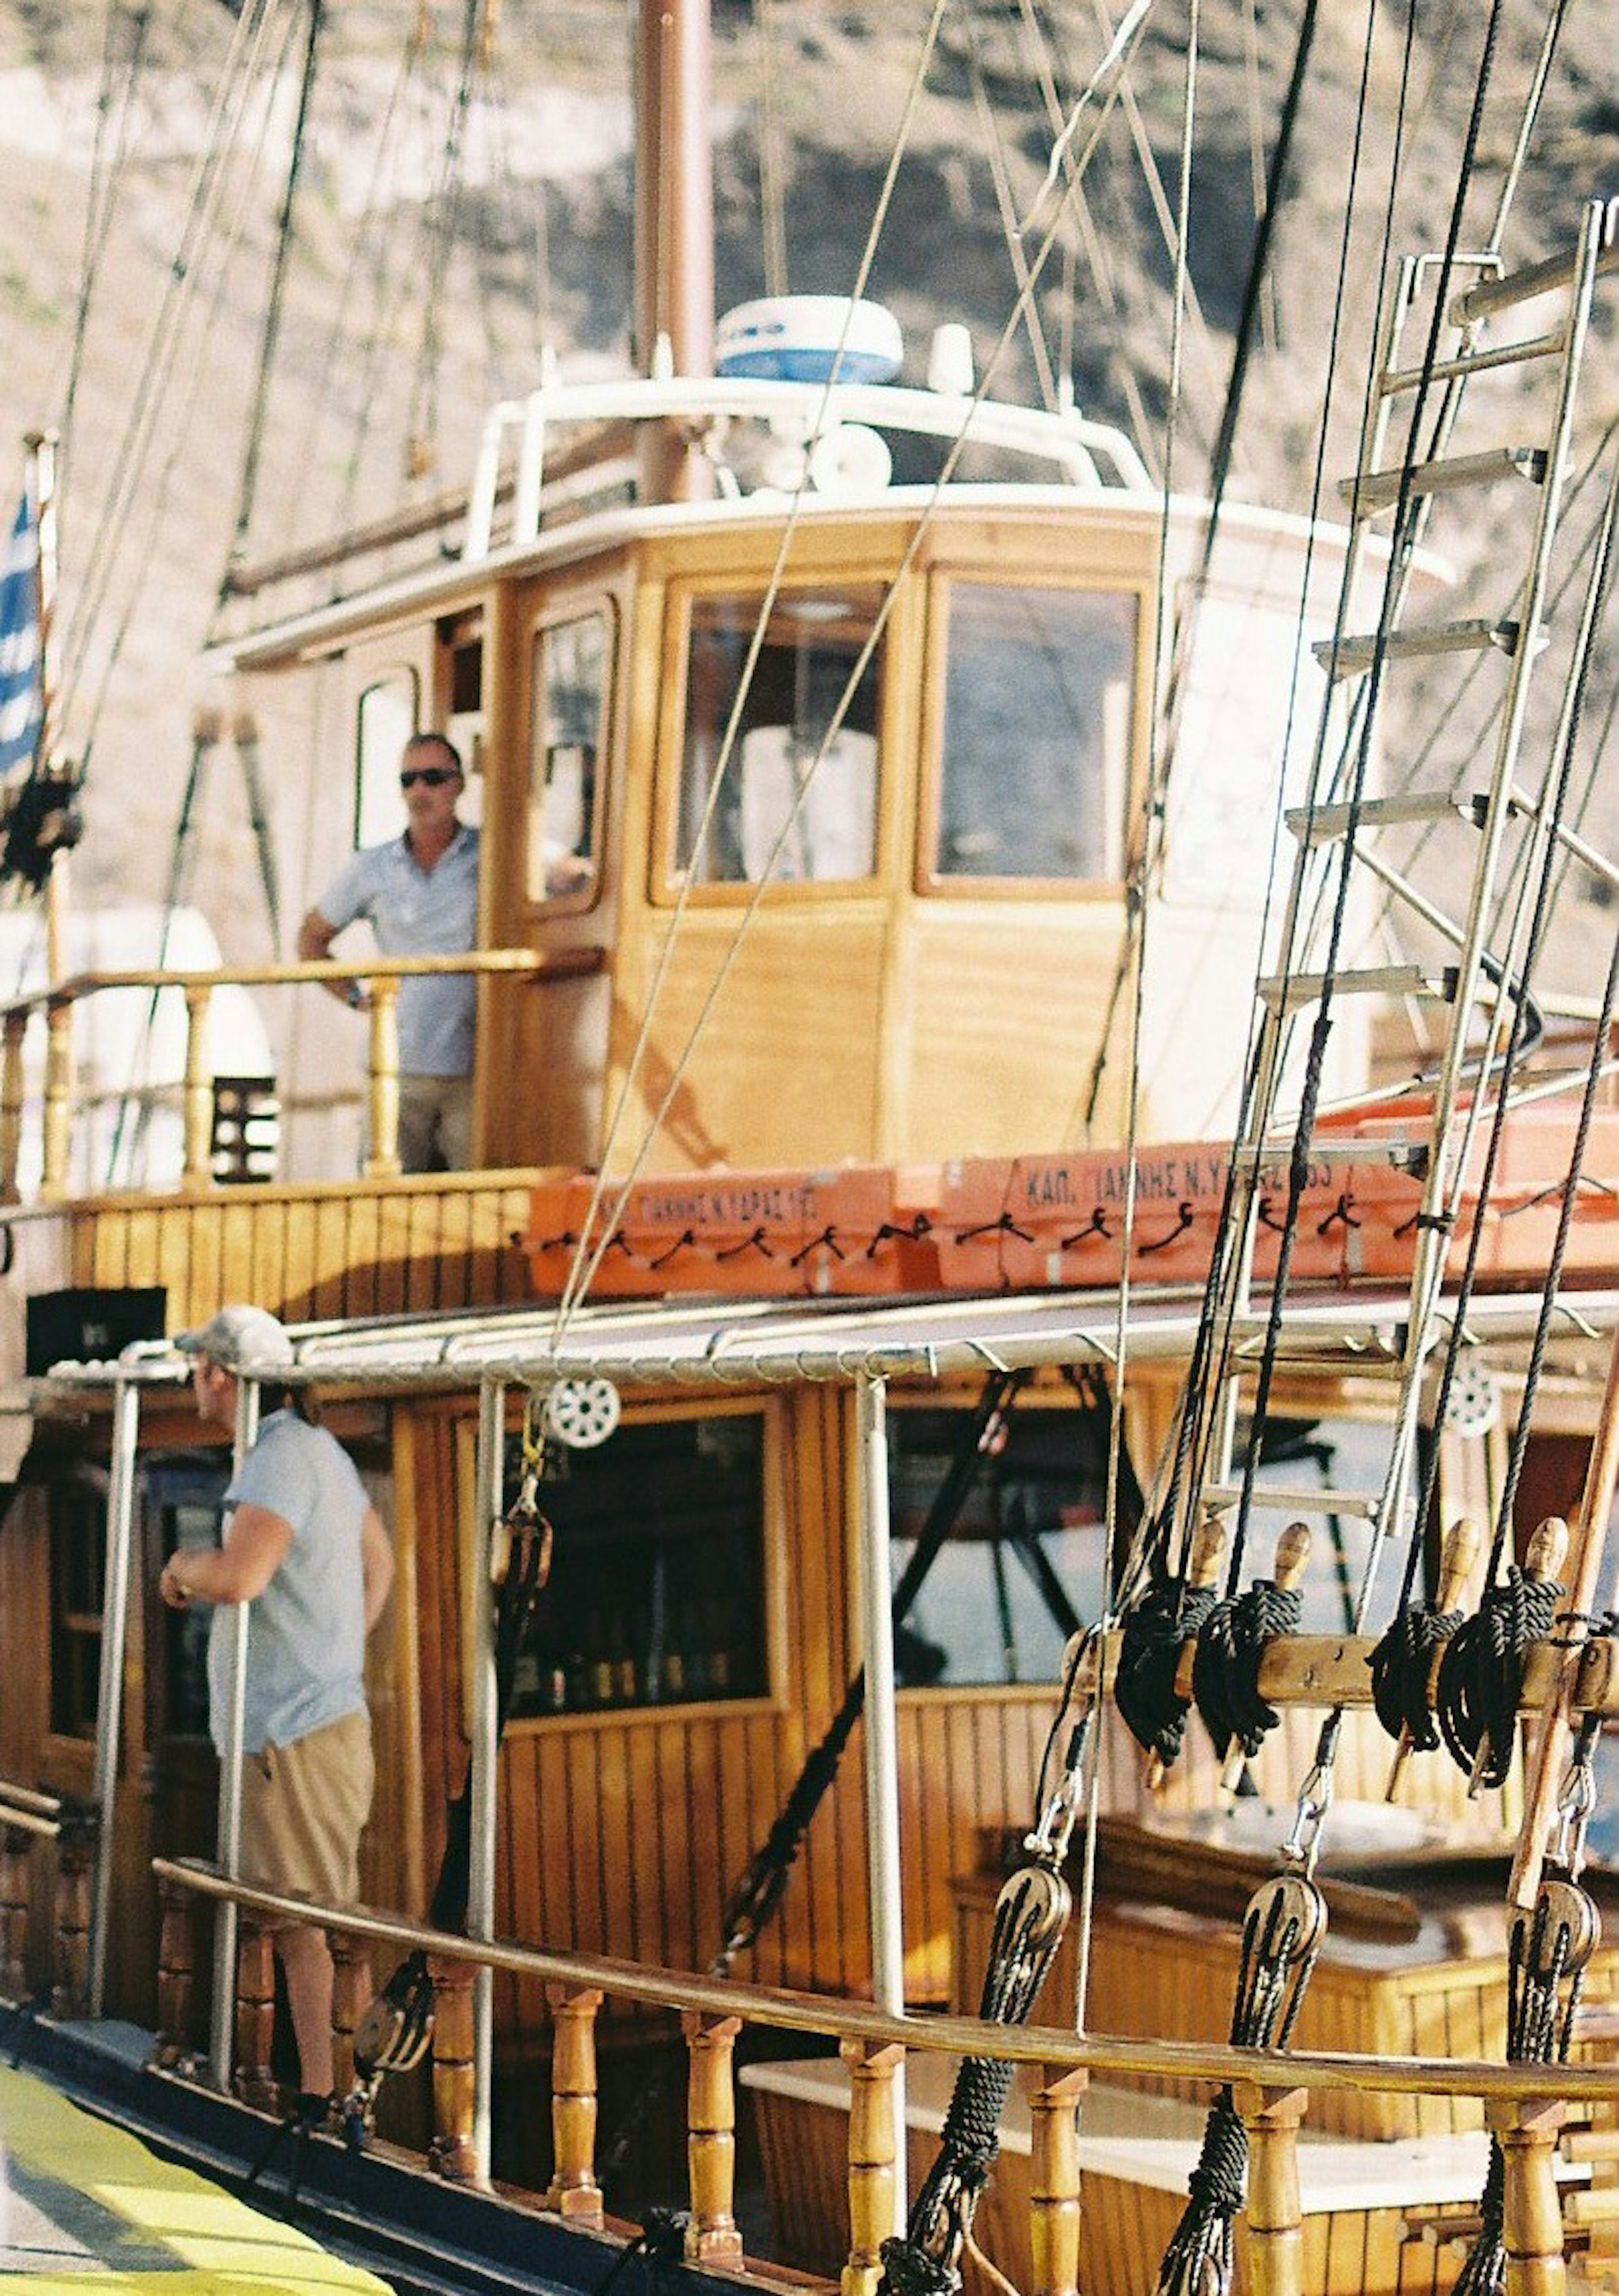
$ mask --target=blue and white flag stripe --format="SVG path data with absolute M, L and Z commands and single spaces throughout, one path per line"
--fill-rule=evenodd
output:
M 37 522 L 33 502 L 25 491 L 0 561 L 0 776 L 34 763 L 42 725 L 38 576 L 39 551 Z

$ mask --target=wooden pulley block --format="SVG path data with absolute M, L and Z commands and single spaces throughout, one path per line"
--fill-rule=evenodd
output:
M 1533 1913 L 1517 1913 L 1515 1923 L 1530 1974 L 1540 1982 L 1551 1982 L 1559 1976 L 1573 1977 L 1585 1967 L 1601 1940 L 1600 1917 L 1593 1899 L 1579 1885 L 1556 1876 L 1546 1876 L 1540 1884 Z M 1530 1954 L 1538 1939 L 1538 1950 Z
M 1248 1921 L 1253 1926 L 1256 1954 L 1280 1956 L 1286 1940 L 1285 1958 L 1290 1961 L 1303 1960 L 1316 1949 L 1325 1933 L 1327 1920 L 1325 1902 L 1320 1889 L 1302 1872 L 1290 1870 L 1268 1879 L 1255 1894 L 1249 1907 Z
M 1069 1916 L 1072 1902 L 1069 1889 L 1055 1867 L 1036 1860 L 1018 1867 L 1002 1885 L 996 1905 L 996 1926 L 1017 1924 L 1018 1946 L 1024 1950 L 1038 1949 L 1061 1934 Z
M 435 2009 L 433 1983 L 425 1965 L 415 1967 L 407 1964 L 386 1989 L 373 1996 L 355 2026 L 352 2046 L 356 2068 L 365 2079 L 411 2070 L 421 2062 L 432 2036 Z

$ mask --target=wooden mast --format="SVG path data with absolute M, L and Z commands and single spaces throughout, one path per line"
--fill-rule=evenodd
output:
M 650 374 L 665 365 L 680 376 L 702 377 L 713 372 L 714 275 L 708 0 L 640 0 L 636 82 L 635 283 L 635 363 Z M 641 487 L 648 499 L 700 499 L 709 492 L 707 465 L 675 430 L 649 425 L 642 431 Z

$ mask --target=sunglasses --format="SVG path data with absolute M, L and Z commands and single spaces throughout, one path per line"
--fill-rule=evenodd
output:
M 442 767 L 402 769 L 399 775 L 400 787 L 405 791 L 419 783 L 429 788 L 440 787 L 456 778 L 454 769 Z

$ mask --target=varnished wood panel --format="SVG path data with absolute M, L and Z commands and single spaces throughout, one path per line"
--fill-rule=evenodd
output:
M 59 1214 L 70 1282 L 86 1286 L 166 1286 L 171 1327 L 196 1324 L 227 1300 L 254 1300 L 290 1321 L 496 1303 L 527 1297 L 529 1288 L 522 1254 L 511 1240 L 527 1228 L 531 1172 L 513 1172 L 481 1183 L 464 1175 L 334 1186 L 258 1188 L 159 1201 L 111 1199 Z
M 845 1611 L 854 1580 L 848 1524 L 847 1398 L 808 1389 L 781 1399 L 781 1492 L 772 1531 L 789 1543 L 773 1568 L 783 1630 L 773 1655 L 780 1695 L 771 1701 L 516 1724 L 501 1756 L 508 1833 L 501 1851 L 496 1924 L 519 1937 L 691 1968 L 707 1967 L 719 1948 L 724 1901 L 843 1699 L 852 1662 Z M 1051 1694 L 1041 1687 L 982 1701 L 912 1693 L 903 1702 L 903 1839 L 912 1997 L 942 1998 L 947 1980 L 951 1876 L 970 1864 L 982 1824 L 1030 1823 L 1030 1748 L 1043 1740 Z M 861 1991 L 870 1982 L 863 1753 L 858 1728 L 797 1860 L 782 1912 L 737 1972 L 828 1989 Z M 454 1485 L 469 1457 L 466 1405 L 419 1406 L 414 1439 L 423 1778 L 454 1790 L 465 1767 L 461 1565 Z M 443 1818 L 429 1812 L 422 1829 L 434 1862 Z M 511 2005 L 531 2031 L 538 2004 L 514 1995 Z

